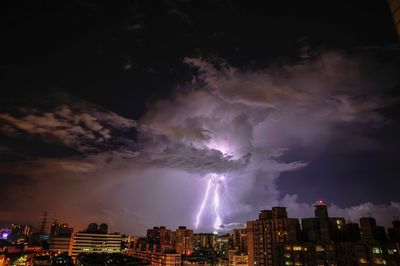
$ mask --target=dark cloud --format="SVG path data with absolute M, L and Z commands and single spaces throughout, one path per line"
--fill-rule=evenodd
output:
M 298 150 L 306 151 L 316 157 L 332 149 L 355 150 L 377 149 L 382 144 L 366 132 L 378 131 L 392 123 L 381 110 L 398 103 L 387 95 L 397 81 L 390 70 L 382 74 L 379 64 L 367 64 L 363 59 L 351 57 L 338 53 L 326 53 L 303 63 L 263 69 L 237 69 L 226 63 L 215 64 L 200 58 L 186 58 L 185 62 L 198 71 L 192 80 L 168 98 L 156 101 L 149 105 L 146 113 L 137 121 L 130 120 L 88 102 L 64 96 L 35 107 L 10 107 L 0 114 L 2 135 L 15 142 L 32 137 L 38 142 L 66 147 L 78 153 L 59 156 L 34 156 L 2 164 L 0 168 L 4 176 L 26 177 L 29 182 L 7 182 L 6 187 L 12 197 L 0 196 L 1 207 L 10 206 L 33 216 L 45 208 L 67 220 L 75 222 L 78 227 L 90 221 L 106 221 L 122 231 L 144 232 L 145 227 L 162 223 L 172 227 L 182 224 L 192 225 L 207 181 L 206 174 L 211 173 L 225 174 L 227 184 L 221 199 L 221 216 L 227 224 L 244 221 L 255 216 L 259 209 L 276 205 L 288 205 L 290 215 L 308 216 L 312 206 L 293 194 L 287 194 L 277 185 L 282 173 L 299 171 L 314 161 Z M 381 222 L 388 223 L 388 216 L 399 213 L 399 203 L 394 198 L 392 203 L 380 205 L 365 202 L 357 206 L 341 208 L 331 204 L 332 214 L 355 218 L 367 211 L 377 212 Z M 22 149 L 2 144 L 1 154 L 22 153 Z M 11 217 L 11 209 L 6 209 L 1 217 Z M 211 224 L 204 224 L 202 229 L 210 229 Z

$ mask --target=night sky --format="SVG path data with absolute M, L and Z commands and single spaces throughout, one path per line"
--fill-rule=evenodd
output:
M 226 178 L 226 186 L 221 192 L 220 214 L 227 227 L 256 217 L 260 209 L 280 205 L 288 207 L 289 217 L 313 216 L 313 202 L 322 199 L 327 202 L 332 214 L 354 220 L 371 212 L 382 225 L 389 225 L 393 216 L 400 216 L 400 104 L 400 46 L 387 2 L 382 0 L 360 1 L 242 1 L 217 0 L 213 1 L 170 0 L 158 1 L 50 1 L 2 1 L 0 15 L 2 29 L 0 78 L 0 224 L 29 223 L 37 227 L 43 211 L 49 211 L 51 219 L 58 219 L 80 229 L 90 222 L 108 223 L 112 230 L 140 234 L 147 228 L 158 225 L 192 227 L 206 188 L 208 174 L 215 173 Z M 207 204 L 199 231 L 211 231 L 214 217 Z

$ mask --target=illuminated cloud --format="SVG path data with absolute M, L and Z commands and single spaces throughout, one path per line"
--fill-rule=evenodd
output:
M 138 121 L 128 119 L 84 101 L 67 99 L 45 110 L 28 108 L 1 113 L 1 134 L 16 143 L 22 139 L 33 136 L 37 141 L 65 146 L 79 152 L 75 154 L 36 156 L 0 165 L 1 174 L 15 177 L 7 180 L 4 185 L 6 192 L 0 198 L 3 217 L 11 217 L 12 210 L 25 211 L 33 217 L 45 208 L 68 221 L 81 217 L 76 223 L 81 226 L 88 222 L 105 220 L 122 231 L 142 233 L 146 227 L 163 224 L 173 227 L 183 224 L 193 227 L 208 181 L 205 177 L 210 172 L 226 175 L 226 185 L 218 201 L 218 211 L 225 224 L 233 224 L 254 218 L 260 209 L 276 204 L 287 205 L 290 216 L 311 212 L 312 206 L 292 196 L 283 196 L 277 182 L 282 173 L 301 169 L 313 162 L 305 161 L 299 153 L 294 160 L 285 159 L 286 155 L 301 148 L 317 155 L 331 148 L 331 143 L 343 139 L 351 139 L 353 143 L 339 142 L 334 149 L 375 149 L 379 144 L 365 135 L 366 129 L 382 127 L 391 122 L 379 111 L 395 101 L 385 96 L 384 91 L 393 82 L 383 75 L 374 76 L 356 60 L 336 53 L 329 53 L 303 64 L 265 69 L 237 69 L 227 64 L 215 64 L 199 58 L 188 58 L 184 61 L 198 71 L 193 80 L 169 98 L 153 102 Z M 333 204 L 331 213 L 356 218 L 367 209 L 382 215 L 382 222 L 387 223 L 389 213 L 398 213 L 398 203 L 394 202 L 387 205 L 376 205 L 369 203 L 342 209 Z M 23 153 L 15 146 L 5 144 L 0 147 L 0 154 Z M 212 230 L 214 220 L 205 214 L 202 230 Z M 374 144 L 365 146 L 366 141 Z

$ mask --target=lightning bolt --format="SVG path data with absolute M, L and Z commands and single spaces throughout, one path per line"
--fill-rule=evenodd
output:
M 214 214 L 215 218 L 214 224 L 213 225 L 214 229 L 218 230 L 222 224 L 222 220 L 219 211 L 220 213 L 220 187 L 221 185 L 225 186 L 226 182 L 225 181 L 225 176 L 213 173 L 208 175 L 207 176 L 208 180 L 206 190 L 201 204 L 198 212 L 196 216 L 195 228 L 197 229 L 200 223 L 201 217 L 204 211 L 206 204 L 209 200 L 211 187 L 213 186 L 215 187 L 213 193 L 212 206 L 212 210 Z
M 217 183 L 214 192 L 213 202 L 214 208 L 214 212 L 216 216 L 214 224 L 214 229 L 219 229 L 219 228 L 222 223 L 222 221 L 219 214 L 219 192 L 218 190 L 220 185 L 221 184 Z
M 204 198 L 201 205 L 199 210 L 196 216 L 196 220 L 195 227 L 197 229 L 199 225 L 201 216 L 203 212 L 205 205 L 207 201 L 210 189 L 211 188 L 212 178 L 209 178 L 207 184 L 207 186 Z

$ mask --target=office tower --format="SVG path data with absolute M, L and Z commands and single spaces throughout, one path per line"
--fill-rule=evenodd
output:
M 392 14 L 393 19 L 397 33 L 400 40 L 400 0 L 388 0 L 390 9 Z
M 194 241 L 193 234 L 193 230 L 188 229 L 187 230 L 185 226 L 180 226 L 175 232 L 173 237 L 174 241 L 174 247 L 177 253 L 188 256 L 192 254 L 193 250 L 193 245 Z
M 241 253 L 247 253 L 247 228 L 245 229 L 233 229 L 232 237 L 232 241 L 233 249 L 234 249 Z
M 69 256 L 76 256 L 82 253 L 116 253 L 121 252 L 122 239 L 122 235 L 117 233 L 113 234 L 102 233 L 97 230 L 96 232 L 93 232 L 94 226 L 89 226 L 90 231 L 78 232 L 72 234 L 71 242 L 69 249 Z
M 291 219 L 287 217 L 286 209 L 283 207 L 273 207 L 272 210 L 264 210 L 259 213 L 259 219 L 247 222 L 248 253 L 248 261 L 249 265 L 273 265 L 273 251 L 274 245 L 281 243 L 292 242 L 298 241 L 299 232 L 296 232 L 300 227 L 297 219 Z M 291 231 L 290 235 L 287 231 Z

